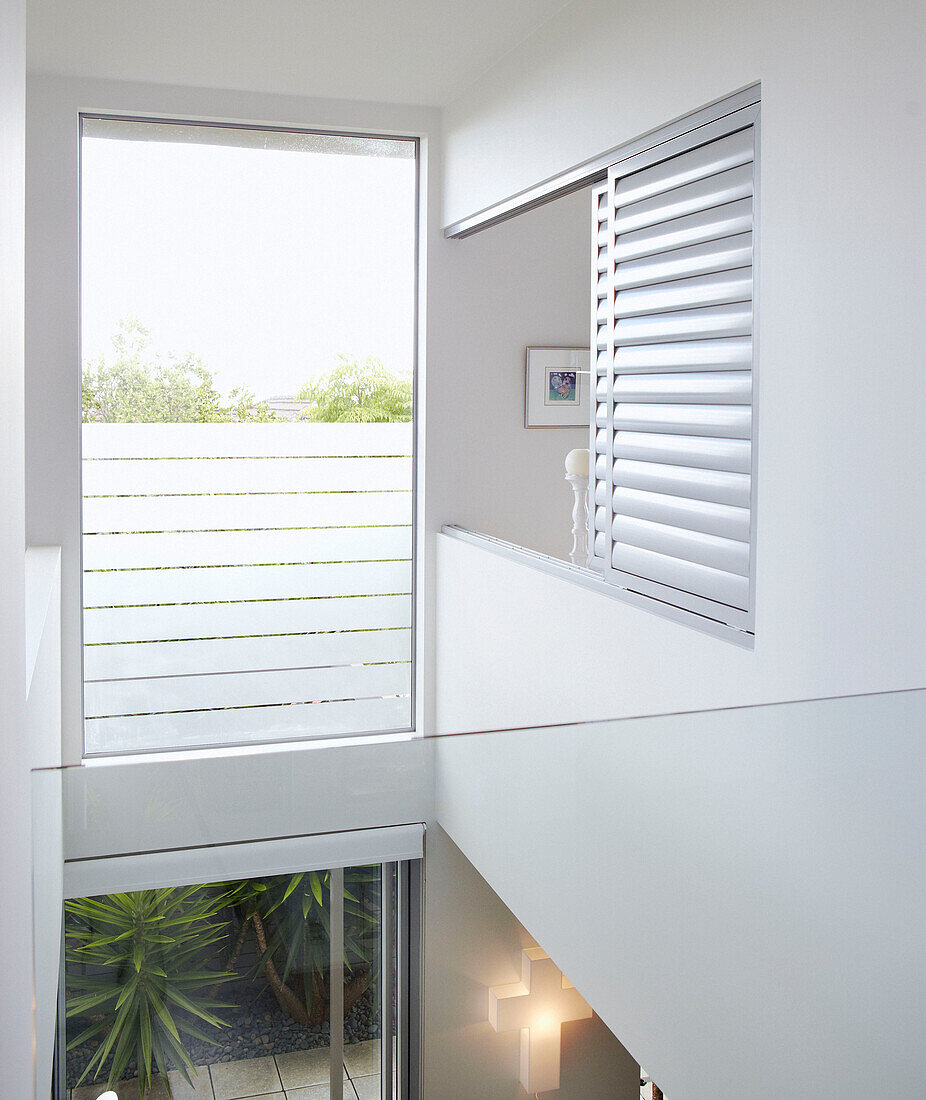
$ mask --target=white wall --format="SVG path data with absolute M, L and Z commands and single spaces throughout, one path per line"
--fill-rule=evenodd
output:
M 3 1089 L 8 1095 L 26 1098 L 33 1096 L 31 819 L 29 774 L 30 750 L 24 734 L 25 679 L 24 608 L 23 423 L 23 280 L 24 252 L 23 193 L 25 121 L 25 4 L 20 0 L 10 0 L 0 7 L 0 316 L 0 532 L 0 775 L 0 831 L 3 847 L 1 881 L 4 901 L 0 909 L 0 941 L 4 946 L 4 962 L 0 1000 L 0 1064 L 3 1068 Z
M 584 190 L 485 233 L 440 244 L 440 276 L 432 284 L 430 306 L 432 330 L 429 475 L 435 519 L 459 524 L 565 559 L 571 547 L 572 490 L 564 478 L 563 460 L 570 449 L 588 446 L 588 429 L 524 428 L 525 347 L 529 345 L 589 346 L 590 195 Z
M 808 1092 L 824 1100 L 869 1100 L 884 1093 L 913 1098 L 926 1094 L 921 1037 L 926 1015 L 926 950 L 921 917 L 926 900 L 926 691 L 601 724 L 443 739 L 437 745 L 437 817 L 448 834 L 670 1097 L 709 1100 L 722 1096 L 775 1100 Z
M 517 1100 L 528 1096 L 518 1080 L 518 1032 L 495 1032 L 488 1022 L 488 986 L 520 981 L 522 948 L 536 943 L 439 826 L 427 834 L 425 962 L 425 1039 L 422 1095 L 427 1100 Z M 560 1100 L 639 1100 L 639 1066 L 597 1017 L 562 1025 L 561 1089 L 543 1095 Z
M 448 110 L 445 120 L 445 223 L 751 82 L 762 80 L 759 300 L 759 422 L 756 649 L 753 657 L 603 598 L 567 597 L 548 584 L 504 602 L 506 616 L 494 615 L 495 581 L 467 594 L 468 608 L 453 607 L 443 635 L 464 681 L 482 683 L 480 648 L 490 625 L 498 633 L 488 648 L 517 653 L 525 637 L 539 636 L 535 649 L 505 666 L 527 696 L 538 681 L 531 662 L 562 628 L 580 644 L 574 660 L 581 681 L 592 634 L 599 652 L 615 655 L 609 685 L 590 698 L 578 688 L 573 716 L 583 707 L 616 717 L 630 698 L 653 698 L 652 707 L 717 705 L 742 700 L 922 686 L 926 664 L 926 572 L 916 564 L 925 535 L 926 385 L 926 140 L 925 10 L 919 0 L 891 0 L 883 5 L 796 0 L 775 4 L 666 0 L 576 0 Z M 507 691 L 489 686 L 489 696 L 473 703 L 486 711 Z M 480 724 L 466 711 L 452 715 L 456 728 Z M 530 603 L 550 591 L 550 609 Z M 469 582 L 470 562 L 454 581 Z

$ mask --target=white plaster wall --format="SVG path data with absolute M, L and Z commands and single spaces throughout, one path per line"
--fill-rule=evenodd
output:
M 724 1096 L 771 1100 L 811 1093 L 822 1100 L 868 1100 L 886 1093 L 909 1098 L 926 1095 L 921 1036 L 926 1019 L 926 946 L 921 917 L 926 902 L 926 691 L 880 696 L 441 739 L 436 748 L 437 814 L 441 826 L 671 1098 L 711 1100 Z
M 427 1100 L 526 1100 L 527 1094 L 518 1080 L 519 1033 L 495 1033 L 488 1021 L 488 986 L 520 981 L 520 949 L 536 944 L 440 826 L 428 831 L 425 871 L 426 911 L 423 1097 Z M 639 1066 L 597 1016 L 563 1025 L 561 1036 L 561 1089 L 541 1095 L 557 1100 L 639 1100 Z
M 600 597 L 567 596 L 552 584 L 523 583 L 491 567 L 494 580 L 471 590 L 473 555 L 455 551 L 466 606 L 442 589 L 442 641 L 457 668 L 440 681 L 485 685 L 485 696 L 452 713 L 452 728 L 472 728 L 511 697 L 500 670 L 520 686 L 523 709 L 492 724 L 541 720 L 547 700 L 558 715 L 571 697 L 572 713 L 626 714 L 625 701 L 647 696 L 653 709 L 722 704 L 753 699 L 923 686 L 926 664 L 926 573 L 918 562 L 926 531 L 926 368 L 926 65 L 926 10 L 919 1 L 787 0 L 780 4 L 668 0 L 575 0 L 445 112 L 445 224 L 759 78 L 762 84 L 759 298 L 759 434 L 755 653 L 751 656 Z M 575 692 L 546 692 L 534 660 L 540 650 L 545 672 L 564 628 L 578 681 Z M 601 686 L 585 692 L 594 649 Z M 493 601 L 510 580 L 518 595 L 504 595 L 502 615 Z M 486 673 L 500 652 L 506 655 L 493 678 Z M 442 507 L 454 511 L 451 486 Z
M 34 1066 L 32 1018 L 32 899 L 31 863 L 30 750 L 24 734 L 25 678 L 23 443 L 24 173 L 25 109 L 25 4 L 20 0 L 9 0 L 0 6 L 0 424 L 0 686 L 0 833 L 3 849 L 0 869 L 3 903 L 0 907 L 0 940 L 3 944 L 4 964 L 0 987 L 0 1061 L 4 1094 L 24 1098 L 33 1096 Z
M 588 428 L 524 428 L 525 347 L 529 345 L 589 347 L 590 196 L 587 189 L 486 232 L 440 244 L 440 277 L 433 281 L 430 304 L 432 334 L 429 475 L 435 521 L 457 523 L 560 558 L 569 558 L 573 492 L 564 478 L 563 460 L 570 449 L 588 446 Z
M 874 614 L 862 630 L 847 623 L 805 622 L 803 633 L 796 633 L 795 622 L 806 615 L 786 589 L 764 617 L 753 651 L 675 623 L 442 534 L 438 538 L 437 732 L 441 734 L 626 717 L 916 687 L 924 682 L 924 659 L 917 645 L 918 625 L 911 622 L 904 646 L 904 622 Z M 847 572 L 831 586 L 845 589 L 846 620 L 863 597 Z M 916 569 L 909 572 L 912 586 L 917 584 Z

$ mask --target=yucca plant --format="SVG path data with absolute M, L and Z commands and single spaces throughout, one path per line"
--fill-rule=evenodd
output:
M 314 871 L 228 884 L 242 920 L 238 940 L 239 948 L 249 927 L 253 929 L 259 955 L 255 970 L 263 973 L 280 1007 L 296 1021 L 304 1025 L 320 1024 L 328 1020 L 330 996 L 330 871 Z M 377 935 L 381 892 L 379 865 L 346 869 L 344 879 L 344 1011 L 348 1012 L 378 975 Z
M 214 956 L 228 936 L 228 922 L 220 914 L 229 901 L 226 894 L 193 886 L 139 891 L 66 901 L 66 957 L 67 1017 L 81 1017 L 88 1025 L 68 1042 L 69 1050 L 95 1038 L 100 1042 L 77 1083 L 98 1079 L 108 1059 L 107 1089 L 120 1080 L 133 1054 L 136 1059 L 140 1095 L 144 1099 L 157 1068 L 171 1091 L 166 1076 L 171 1061 L 191 1085 L 195 1068 L 184 1043 L 185 1036 L 215 1043 L 202 1024 L 218 1029 L 227 1025 L 212 1010 L 234 1007 L 213 997 L 217 986 L 238 976 L 213 967 Z

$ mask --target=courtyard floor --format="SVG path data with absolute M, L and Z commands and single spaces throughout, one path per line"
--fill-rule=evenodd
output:
M 192 1088 L 176 1070 L 168 1074 L 173 1100 L 329 1100 L 329 1048 L 308 1050 L 199 1067 Z M 344 1100 L 381 1100 L 380 1040 L 370 1040 L 344 1046 Z M 105 1089 L 105 1084 L 81 1085 L 69 1091 L 69 1100 L 96 1100 Z M 140 1100 L 137 1079 L 117 1084 L 115 1090 L 119 1100 Z M 162 1080 L 157 1079 L 153 1088 L 149 1089 L 146 1100 L 168 1100 L 168 1092 Z

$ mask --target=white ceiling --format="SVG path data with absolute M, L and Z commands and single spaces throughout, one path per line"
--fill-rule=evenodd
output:
M 29 66 L 36 72 L 434 106 L 442 106 L 570 0 L 29 0 Z

